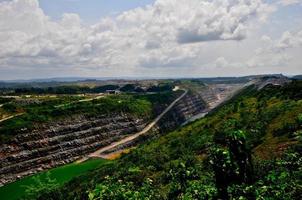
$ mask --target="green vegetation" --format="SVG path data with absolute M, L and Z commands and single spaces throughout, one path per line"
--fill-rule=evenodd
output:
M 197 90 L 197 92 L 201 90 L 205 85 L 201 80 L 197 79 L 185 79 L 183 80 L 179 80 L 175 81 L 175 84 L 180 87 L 183 88 L 185 88 L 191 91 L 196 92 Z
M 119 91 L 126 92 L 134 92 L 136 88 L 137 87 L 133 84 L 127 84 L 119 89 L 121 90 Z
M 117 85 L 105 85 L 93 87 L 84 86 L 70 85 L 62 85 L 64 86 L 46 87 L 26 87 L 12 88 L 10 94 L 18 95 L 31 94 L 35 94 L 39 95 L 44 94 L 74 94 L 93 93 L 103 93 L 107 91 L 108 90 L 115 90 L 121 88 Z M 4 93 L 8 90 L 6 88 L 5 90 L 0 88 L 0 92 L 3 90 Z
M 0 97 L 0 104 L 8 103 L 8 102 L 12 101 L 12 98 L 4 98 Z
M 147 89 L 147 92 L 159 92 L 172 91 L 173 87 L 173 84 L 167 83 L 162 83 L 164 84 L 160 84 L 156 86 L 152 86 Z
M 284 87 L 274 86 L 269 86 L 259 91 L 252 86 L 243 91 L 227 103 L 206 117 L 140 146 L 114 163 L 107 165 L 88 173 L 65 184 L 56 190 L 40 193 L 38 199 L 88 199 L 92 200 L 105 199 L 216 199 L 283 199 L 290 200 L 301 199 L 302 191 L 302 141 L 301 137 L 302 127 L 301 121 L 302 107 L 302 82 L 293 82 Z
M 54 189 L 59 186 L 77 176 L 81 175 L 106 164 L 110 162 L 109 161 L 97 159 L 98 160 L 89 160 L 83 163 L 78 163 L 80 164 L 75 163 L 52 169 L 47 172 L 43 172 L 33 176 L 27 177 L 13 183 L 4 186 L 0 188 L 0 195 L 2 200 L 12 200 L 19 199 L 22 197 L 34 198 L 35 195 L 40 192 L 43 191 Z

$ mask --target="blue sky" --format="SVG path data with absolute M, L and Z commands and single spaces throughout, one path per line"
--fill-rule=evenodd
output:
M 290 30 L 297 30 L 301 29 L 302 17 L 302 6 L 300 5 L 293 5 L 291 6 L 287 6 L 280 8 L 279 9 L 277 12 L 274 12 L 270 20 L 275 22 L 275 24 L 271 26 L 273 27 L 274 26 L 278 31 L 274 33 L 282 33 L 283 31 Z
M 290 74 L 302 74 L 302 0 L 149 0 L 0 0 L 0 79 L 21 79 L 72 76 L 99 77 L 195 77 L 224 76 L 238 76 L 254 74 L 277 73 Z
M 76 13 L 80 15 L 84 23 L 90 23 L 88 24 L 94 23 L 101 19 L 102 17 L 113 16 L 124 11 L 143 6 L 150 4 L 154 2 L 153 0 L 39 0 L 40 6 L 47 15 L 52 17 L 52 18 L 57 20 L 61 18 L 62 14 L 67 13 Z

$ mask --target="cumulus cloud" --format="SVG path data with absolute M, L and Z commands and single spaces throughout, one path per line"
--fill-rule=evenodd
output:
M 39 67 L 53 67 L 72 66 L 95 69 L 97 68 L 112 69 L 126 68 L 130 70 L 140 67 L 177 67 L 195 65 L 205 42 L 209 41 L 242 40 L 246 38 L 250 29 L 252 21 L 264 21 L 274 9 L 260 0 L 156 0 L 154 4 L 144 7 L 137 8 L 123 13 L 114 18 L 104 18 L 100 22 L 90 26 L 84 25 L 81 19 L 77 14 L 65 13 L 59 21 L 54 21 L 43 12 L 37 0 L 14 0 L 12 1 L 0 1 L 0 66 Z M 216 64 L 227 65 L 222 57 Z
M 178 41 L 181 43 L 185 43 L 218 40 L 241 40 L 246 37 L 249 24 L 247 22 L 252 18 L 256 16 L 263 21 L 267 16 L 267 14 L 274 10 L 273 8 L 257 0 L 251 1 L 192 1 L 191 5 L 184 2 L 182 8 L 184 15 L 180 19 L 187 19 L 183 24 L 179 24 L 178 33 Z M 188 14 L 193 7 L 197 11 L 192 14 Z
M 295 32 L 291 32 L 287 31 L 282 34 L 281 37 L 275 40 L 271 39 L 269 36 L 264 35 L 261 39 L 265 44 L 265 47 L 264 47 L 257 49 L 257 54 L 268 53 L 276 53 L 285 52 L 285 51 L 290 49 L 302 47 L 302 29 L 301 31 Z
M 250 58 L 247 63 L 248 66 L 288 66 L 288 63 L 293 59 L 296 52 L 301 52 L 302 50 L 302 29 L 301 31 L 295 32 L 291 32 L 287 31 L 283 33 L 280 37 L 280 38 L 274 40 L 270 37 L 265 35 L 266 36 L 262 36 L 261 40 L 263 41 L 263 47 L 259 48 L 255 51 L 255 55 Z
M 289 71 L 293 71 L 295 73 L 301 73 L 301 57 L 300 55 L 302 51 L 302 30 L 300 31 L 287 31 L 283 32 L 280 36 L 273 40 L 270 36 L 265 35 L 261 36 L 259 41 L 252 41 L 254 42 L 258 42 L 257 46 L 260 47 L 250 54 L 246 55 L 246 57 L 240 60 L 240 56 L 236 56 L 231 59 L 232 56 L 227 57 L 223 56 L 220 56 L 212 58 L 213 61 L 208 62 L 202 66 L 207 70 L 212 70 L 216 68 L 220 71 L 224 71 L 225 73 L 237 71 L 242 71 L 242 73 L 246 73 L 250 72 L 255 73 L 254 71 L 264 73 L 278 73 L 282 72 L 289 73 Z M 238 50 L 238 55 L 240 55 L 240 50 Z
M 218 57 L 220 58 L 217 58 L 215 62 L 215 66 L 219 68 L 227 67 L 229 64 L 227 60 L 223 57 Z

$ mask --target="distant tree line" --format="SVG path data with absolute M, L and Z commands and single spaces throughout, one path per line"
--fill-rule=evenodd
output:
M 120 87 L 119 85 L 107 85 L 99 86 L 91 88 L 86 86 L 77 86 L 73 85 L 69 86 L 44 87 L 40 87 L 18 88 L 15 89 L 11 88 L 12 89 L 6 88 L 0 88 L 0 94 L 13 94 L 17 95 L 26 94 L 73 94 L 94 93 L 103 93 L 109 90 L 119 90 L 122 92 L 132 92 L 136 93 L 155 92 L 159 92 L 172 91 L 173 87 L 172 85 L 166 84 L 157 85 L 151 86 L 147 88 L 143 88 L 137 85 L 133 84 L 127 84 L 125 85 Z

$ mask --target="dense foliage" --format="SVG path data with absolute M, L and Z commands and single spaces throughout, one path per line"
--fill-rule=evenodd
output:
M 171 91 L 173 89 L 173 85 L 169 84 L 159 84 L 161 85 L 153 86 L 149 87 L 147 90 L 147 92 L 158 92 Z
M 0 97 L 0 104 L 8 103 L 8 102 L 12 101 L 12 98 L 4 98 Z
M 116 84 L 114 85 L 105 85 L 90 87 L 86 86 L 74 85 L 68 85 L 41 87 L 25 87 L 21 85 L 19 87 L 15 88 L 0 88 L 0 94 L 20 95 L 33 94 L 39 95 L 44 94 L 72 94 L 95 93 L 104 93 L 111 90 L 119 90 L 123 92 L 134 92 L 138 93 L 153 92 L 167 92 L 172 91 L 173 87 L 173 83 L 161 83 L 163 84 L 156 85 L 152 85 L 145 89 L 143 89 L 138 85 L 132 84 L 128 84 L 121 86 Z

